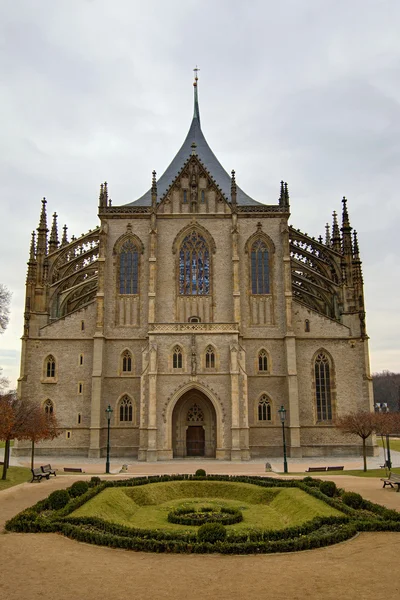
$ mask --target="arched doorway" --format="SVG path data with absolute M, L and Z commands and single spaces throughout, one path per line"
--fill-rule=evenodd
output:
M 175 405 L 172 416 L 172 430 L 173 452 L 174 458 L 191 457 L 198 457 L 215 458 L 216 452 L 216 415 L 214 407 L 212 403 L 206 395 L 197 389 L 191 389 L 182 395 L 182 396 Z

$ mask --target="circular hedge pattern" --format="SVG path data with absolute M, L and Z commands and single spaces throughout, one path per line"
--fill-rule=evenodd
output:
M 181 507 L 169 512 L 168 517 L 169 522 L 177 524 L 197 526 L 209 523 L 219 523 L 223 525 L 229 525 L 237 523 L 243 520 L 242 512 L 238 509 L 227 507 L 222 507 L 219 509 L 215 509 L 211 507 L 204 507 L 197 510 L 192 507 Z

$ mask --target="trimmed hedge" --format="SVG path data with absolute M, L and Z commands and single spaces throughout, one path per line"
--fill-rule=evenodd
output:
M 308 477 L 303 480 L 282 480 L 265 477 L 254 477 L 217 475 L 201 476 L 201 480 L 247 483 L 263 487 L 299 488 L 342 512 L 342 516 L 317 517 L 301 525 L 279 530 L 258 530 L 230 531 L 221 526 L 225 533 L 225 539 L 213 542 L 200 540 L 196 532 L 181 532 L 133 528 L 90 517 L 71 517 L 71 513 L 107 487 L 130 487 L 170 481 L 198 480 L 199 476 L 186 474 L 143 477 L 111 481 L 91 482 L 91 487 L 82 495 L 71 498 L 67 490 L 57 490 L 64 493 L 61 505 L 67 497 L 67 503 L 58 509 L 54 509 L 54 491 L 48 498 L 21 512 L 6 523 L 6 530 L 22 532 L 60 532 L 69 537 L 81 541 L 111 547 L 151 552 L 204 553 L 238 554 L 288 552 L 321 547 L 347 540 L 360 531 L 400 531 L 400 513 L 365 500 L 360 496 L 362 502 L 358 509 L 346 504 L 351 493 L 336 489 L 336 497 L 329 497 L 323 491 L 322 482 Z M 350 503 L 359 505 L 359 498 L 351 497 Z M 209 506 L 201 509 L 204 514 L 209 512 Z M 216 523 L 208 523 L 207 527 Z
M 220 523 L 224 525 L 229 525 L 237 523 L 243 520 L 242 512 L 238 509 L 227 507 L 221 507 L 218 511 L 210 507 L 205 507 L 205 509 L 196 510 L 193 508 L 178 508 L 172 511 L 168 515 L 168 521 L 172 523 L 193 526 L 197 526 L 209 523 Z

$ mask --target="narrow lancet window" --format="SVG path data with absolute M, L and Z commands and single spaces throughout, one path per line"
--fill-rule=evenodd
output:
M 119 413 L 120 417 L 120 422 L 132 422 L 133 418 L 133 411 L 132 402 L 128 396 L 124 396 L 121 400 L 120 405 L 120 409 Z
M 258 405 L 258 420 L 261 421 L 271 421 L 271 405 L 270 401 L 266 395 L 264 394 L 260 399 Z
M 47 399 L 44 404 L 44 412 L 49 415 L 52 415 L 54 412 L 54 407 L 53 402 L 49 399 Z
M 331 382 L 330 364 L 328 358 L 324 353 L 319 353 L 316 359 L 314 367 L 315 375 L 316 397 L 317 421 L 331 421 L 332 419 Z
M 46 377 L 49 378 L 55 378 L 56 366 L 55 358 L 51 355 L 47 357 L 46 362 Z
M 206 368 L 215 368 L 215 356 L 214 349 L 211 347 L 213 346 L 209 346 L 206 351 Z
M 210 294 L 210 255 L 208 246 L 202 235 L 194 229 L 183 241 L 180 249 L 179 258 L 179 293 L 182 295 L 206 295 Z
M 268 358 L 267 354 L 265 350 L 261 350 L 259 353 L 258 358 L 258 370 L 261 372 L 267 372 L 268 370 Z
M 132 371 L 132 358 L 131 353 L 127 350 L 123 352 L 122 359 L 122 370 L 125 374 Z
M 120 281 L 119 290 L 120 294 L 138 294 L 138 277 L 139 255 L 138 249 L 132 240 L 127 240 L 122 246 L 120 253 Z
M 174 349 L 173 354 L 173 368 L 182 368 L 182 352 L 180 347 L 178 346 L 177 345 Z
M 252 294 L 270 294 L 269 268 L 269 254 L 268 249 L 263 240 L 257 240 L 253 245 L 251 251 L 251 272 Z

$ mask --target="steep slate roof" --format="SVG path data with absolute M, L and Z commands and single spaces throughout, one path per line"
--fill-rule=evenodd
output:
M 189 131 L 183 144 L 178 152 L 162 176 L 158 179 L 157 183 L 158 201 L 162 198 L 183 167 L 185 162 L 192 154 L 193 149 L 192 147 L 193 141 L 196 145 L 195 152 L 200 160 L 218 185 L 227 199 L 230 200 L 231 194 L 231 178 L 221 165 L 209 146 L 205 138 L 201 129 L 197 87 L 197 76 L 194 85 L 194 112 L 192 122 Z M 259 205 L 260 203 L 256 201 L 249 196 L 237 186 L 237 203 L 240 205 Z M 137 200 L 126 205 L 127 206 L 151 206 L 151 190 L 148 190 L 142 197 Z

